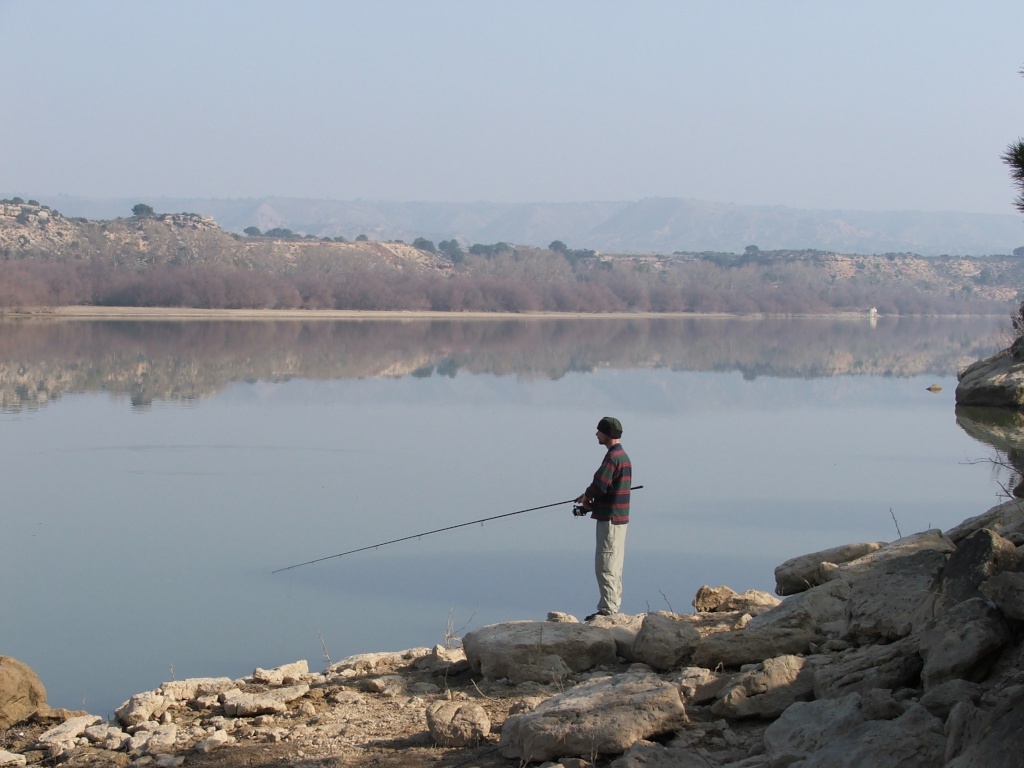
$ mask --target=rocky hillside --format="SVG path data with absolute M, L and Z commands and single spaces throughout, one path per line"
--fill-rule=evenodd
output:
M 1024 257 L 927 257 L 911 254 L 848 254 L 817 250 L 762 251 L 751 245 L 743 253 L 677 252 L 670 254 L 599 253 L 552 244 L 556 250 L 500 243 L 489 246 L 451 241 L 445 250 L 421 238 L 417 248 L 402 242 L 349 241 L 308 236 L 244 236 L 224 231 L 211 217 L 191 213 L 157 214 L 101 221 L 70 218 L 34 201 L 0 200 L 0 264 L 96 265 L 141 277 L 150 268 L 191 266 L 306 280 L 283 290 L 280 284 L 256 297 L 234 298 L 235 304 L 217 304 L 215 295 L 195 304 L 179 296 L 166 306 L 244 306 L 282 308 L 496 310 L 605 311 L 806 313 L 877 308 L 888 313 L 1000 314 L 1020 298 L 1024 280 Z M 115 303 L 128 294 L 138 300 L 139 289 L 120 286 L 63 301 L 52 288 L 38 303 Z M 405 295 L 390 296 L 379 281 L 397 275 L 422 282 L 406 284 Z M 0 283 L 0 305 L 31 305 L 31 299 L 21 296 L 5 301 Z M 340 281 L 358 271 L 365 285 L 341 285 Z M 13 295 L 27 280 L 22 275 L 6 291 Z M 37 272 L 30 279 L 40 281 L 57 279 Z M 443 280 L 461 278 L 458 290 Z M 144 300 L 160 306 L 158 297 Z
M 350 262 L 396 270 L 444 270 L 448 265 L 438 256 L 402 243 L 357 242 L 351 243 L 313 238 L 248 238 L 226 232 L 210 217 L 191 213 L 162 214 L 98 221 L 66 217 L 47 206 L 32 202 L 0 201 L 0 254 L 5 260 L 38 259 L 53 261 L 95 260 L 129 266 L 199 264 L 236 267 L 273 272 L 289 272 L 299 268 L 316 269 Z

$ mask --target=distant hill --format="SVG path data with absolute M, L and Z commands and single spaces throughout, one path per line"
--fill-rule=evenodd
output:
M 16 199 L 0 199 L 0 309 L 64 305 L 463 311 L 670 312 L 764 314 L 805 314 L 862 311 L 872 307 L 885 314 L 1001 314 L 1024 297 L 1024 256 L 924 257 L 913 253 L 861 254 L 812 249 L 762 249 L 752 243 L 740 251 L 602 252 L 551 242 L 547 248 L 501 241 L 464 247 L 451 239 L 437 242 L 419 236 L 410 243 L 356 236 L 353 240 L 302 234 L 283 226 L 240 234 L 224 230 L 213 217 L 194 212 L 160 213 L 143 203 L 137 215 L 101 220 L 65 216 L 47 204 Z
M 143 202 L 161 211 L 189 211 L 214 218 L 225 230 L 238 233 L 253 225 L 261 230 L 285 227 L 301 234 L 352 239 L 363 233 L 373 240 L 455 239 L 466 245 L 504 241 L 543 248 L 556 239 L 573 247 L 607 252 L 658 253 L 713 251 L 741 252 L 750 244 L 763 250 L 816 249 L 847 253 L 875 254 L 912 252 L 923 256 L 954 255 L 1005 255 L 1024 245 L 1024 220 L 1016 214 L 997 215 L 950 212 L 884 212 L 798 209 L 780 206 L 747 206 L 677 198 L 650 198 L 637 201 L 521 204 L 346 201 L 271 197 L 246 199 L 148 198 L 91 199 L 59 195 L 41 200 L 67 216 L 104 219 L 128 216 L 136 203 Z

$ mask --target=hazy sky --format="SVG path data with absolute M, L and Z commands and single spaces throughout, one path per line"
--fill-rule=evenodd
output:
M 92 197 L 294 197 L 407 201 L 558 202 L 672 197 L 814 208 L 948 210 L 1013 214 L 1014 190 L 1000 155 L 1024 130 L 1024 2 L 1017 0 L 690 2 L 627 2 L 527 0 L 280 1 L 0 0 L 0 192 L 40 197 L 62 193 Z

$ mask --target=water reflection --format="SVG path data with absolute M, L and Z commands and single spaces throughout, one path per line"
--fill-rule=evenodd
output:
M 991 459 L 993 476 L 1005 493 L 1009 494 L 1024 479 L 1024 413 L 1012 409 L 969 406 L 957 406 L 956 411 L 956 420 L 958 425 L 971 437 L 979 442 L 992 447 L 995 453 Z M 1024 488 L 1013 494 L 1020 495 Z
M 156 401 L 187 401 L 215 394 L 232 382 L 379 377 L 454 377 L 459 371 L 555 381 L 569 373 L 609 368 L 658 368 L 702 372 L 741 372 L 748 381 L 761 376 L 811 378 L 845 375 L 945 375 L 999 348 L 998 318 L 847 318 L 792 319 L 638 318 L 442 320 L 264 321 L 59 321 L 29 320 L 0 322 L 0 409 L 13 410 L 38 407 L 69 392 L 99 391 L 128 396 L 133 407 L 144 408 Z
M 51 693 L 50 704 L 109 714 L 122 700 L 172 677 L 234 676 L 325 653 L 341 656 L 442 642 L 451 610 L 461 628 L 567 610 L 584 616 L 594 605 L 592 529 L 564 508 L 459 530 L 275 575 L 270 570 L 406 535 L 572 497 L 601 456 L 592 435 L 596 417 L 609 412 L 622 419 L 640 484 L 627 558 L 626 611 L 685 609 L 701 584 L 771 590 L 774 566 L 790 557 L 852 541 L 884 540 L 905 533 L 952 525 L 991 506 L 997 496 L 985 468 L 970 465 L 978 446 L 952 418 L 956 369 L 998 348 L 1000 319 L 879 318 L 875 329 L 863 318 L 801 320 L 669 319 L 197 322 L 0 322 L 0 486 L 4 487 L 6 556 L 0 562 L 0 579 L 21 585 L 27 572 L 42 575 L 0 597 L 0 648 L 36 668 Z

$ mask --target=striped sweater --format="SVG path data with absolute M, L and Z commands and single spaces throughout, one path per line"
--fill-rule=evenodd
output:
M 585 496 L 591 500 L 592 518 L 601 521 L 610 521 L 614 524 L 626 524 L 629 520 L 631 477 L 631 463 L 629 458 L 621 444 L 615 444 L 608 449 L 601 466 L 595 474 L 593 481 L 586 491 Z

